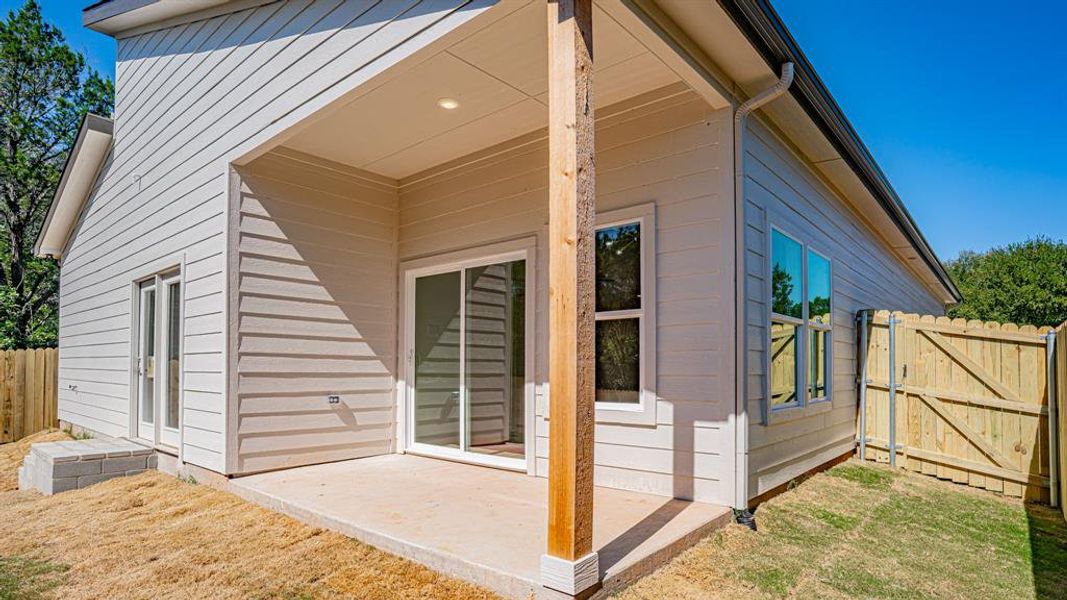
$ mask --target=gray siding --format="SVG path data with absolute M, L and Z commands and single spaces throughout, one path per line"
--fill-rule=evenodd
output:
M 394 449 L 395 412 L 393 391 L 395 383 L 397 193 L 396 182 L 288 151 L 267 154 L 241 169 L 236 255 L 237 331 L 237 473 L 388 453 Z M 327 395 L 339 395 L 340 404 L 328 405 Z
M 227 165 L 485 9 L 489 1 L 434 0 L 398 2 L 292 0 L 275 3 L 120 39 L 118 45 L 114 144 L 111 157 L 86 208 L 66 254 L 61 279 L 60 320 L 60 418 L 109 435 L 130 435 L 130 282 L 171 261 L 184 260 L 186 266 L 183 415 L 184 429 L 182 454 L 186 461 L 220 472 L 236 462 L 236 456 L 227 456 L 226 427 L 235 414 L 226 402 L 226 351 L 225 216 L 229 199 Z
M 596 128 L 598 212 L 655 202 L 658 245 L 656 249 L 657 365 L 657 417 L 655 425 L 628 425 L 601 422 L 596 425 L 595 473 L 597 484 L 727 504 L 732 496 L 733 436 L 728 424 L 733 405 L 731 365 L 732 307 L 732 235 L 729 138 L 729 111 L 712 111 L 692 92 L 676 87 L 599 110 Z M 402 260 L 533 235 L 538 235 L 536 319 L 536 473 L 547 475 L 548 426 L 543 396 L 547 372 L 544 351 L 547 341 L 547 251 L 544 240 L 547 229 L 547 145 L 542 132 L 486 151 L 480 157 L 455 161 L 430 175 L 417 175 L 401 181 L 399 253 Z
M 745 141 L 745 231 L 747 366 L 746 396 L 750 421 L 749 496 L 761 494 L 818 465 L 849 451 L 854 443 L 857 394 L 855 383 L 856 330 L 853 319 L 858 309 L 882 308 L 929 314 L 943 314 L 944 306 L 877 234 L 778 137 L 756 119 L 750 119 Z M 782 410 L 770 416 L 770 423 L 762 422 L 767 387 L 765 347 L 769 318 L 769 232 L 772 225 L 779 226 L 831 259 L 833 276 L 832 307 L 833 332 L 831 400 L 827 405 Z

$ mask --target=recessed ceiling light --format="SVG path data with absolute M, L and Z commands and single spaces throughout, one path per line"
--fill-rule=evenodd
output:
M 453 110 L 459 107 L 459 102 L 455 99 L 445 97 L 447 98 L 442 98 L 437 101 L 437 105 L 441 108 L 447 110 Z

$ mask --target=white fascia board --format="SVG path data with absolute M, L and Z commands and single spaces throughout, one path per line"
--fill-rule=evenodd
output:
M 249 7 L 265 4 L 277 0 L 103 0 L 82 9 L 82 22 L 85 27 L 113 37 L 124 37 L 128 35 L 178 23 L 194 18 L 208 17 Z
M 113 136 L 113 123 L 111 119 L 92 114 L 86 114 L 75 143 L 67 159 L 62 177 L 54 195 L 43 226 L 36 243 L 34 252 L 37 257 L 50 256 L 60 258 L 84 204 L 94 185 L 100 168 L 107 156 Z

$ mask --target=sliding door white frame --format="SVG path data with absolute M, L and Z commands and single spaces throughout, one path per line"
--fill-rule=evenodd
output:
M 402 264 L 400 303 L 402 314 L 400 335 L 402 354 L 400 358 L 400 379 L 397 386 L 398 396 L 398 451 L 506 469 L 524 471 L 534 475 L 535 411 L 535 364 L 536 272 L 535 267 L 536 245 L 535 237 L 411 261 Z M 415 396 L 415 284 L 417 278 L 457 271 L 461 272 L 460 293 L 465 294 L 467 269 L 519 260 L 525 261 L 526 272 L 524 350 L 525 360 L 523 394 L 524 398 L 524 443 L 525 459 L 514 458 L 469 452 L 469 428 L 467 413 L 469 401 L 465 374 L 466 328 L 465 301 L 460 302 L 460 357 L 460 449 L 416 442 L 413 404 Z

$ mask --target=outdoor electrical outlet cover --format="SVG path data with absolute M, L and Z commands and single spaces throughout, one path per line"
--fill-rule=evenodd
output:
M 338 404 L 340 403 L 340 399 L 339 395 L 328 395 L 327 398 L 329 404 Z

